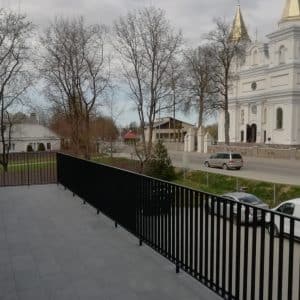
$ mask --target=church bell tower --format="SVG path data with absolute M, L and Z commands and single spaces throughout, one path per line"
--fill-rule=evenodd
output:
M 240 4 L 237 4 L 236 11 L 232 27 L 230 35 L 230 39 L 234 41 L 238 41 L 242 40 L 248 42 L 250 42 L 251 41 L 242 15 Z
M 281 20 L 279 24 L 280 27 L 285 26 L 291 24 L 300 24 L 300 0 L 286 0 L 286 1 L 283 13 Z

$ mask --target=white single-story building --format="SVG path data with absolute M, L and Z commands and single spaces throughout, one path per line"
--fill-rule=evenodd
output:
M 61 141 L 60 137 L 48 128 L 42 125 L 38 124 L 23 123 L 19 123 L 12 126 L 11 139 L 11 146 L 10 151 L 11 153 L 16 152 L 42 151 L 56 151 L 60 150 L 61 146 Z M 2 149 L 2 145 L 0 145 L 0 149 Z M 8 146 L 8 143 L 5 145 Z

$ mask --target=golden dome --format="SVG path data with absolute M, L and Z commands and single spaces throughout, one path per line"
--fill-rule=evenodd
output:
M 286 21 L 299 19 L 300 21 L 300 0 L 286 0 L 286 2 L 282 18 L 282 21 Z

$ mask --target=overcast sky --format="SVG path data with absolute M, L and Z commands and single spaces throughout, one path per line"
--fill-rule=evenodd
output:
M 224 17 L 228 20 L 232 21 L 235 11 L 235 7 L 237 0 L 135 0 L 0 0 L 2 7 L 7 7 L 15 9 L 20 9 L 21 12 L 25 12 L 36 25 L 44 26 L 56 16 L 76 16 L 81 15 L 85 17 L 87 21 L 93 23 L 97 22 L 109 25 L 119 16 L 125 14 L 130 10 L 146 6 L 153 5 L 162 8 L 166 10 L 167 17 L 176 28 L 181 29 L 187 43 L 191 45 L 197 45 L 204 33 L 213 28 L 213 17 Z M 257 29 L 259 40 L 265 40 L 265 34 L 269 33 L 275 30 L 282 14 L 283 8 L 286 0 L 240 0 L 244 19 L 248 28 L 250 36 L 254 38 Z M 126 123 L 133 118 L 132 112 L 124 112 L 122 118 L 122 123 Z M 194 122 L 192 115 L 190 121 Z

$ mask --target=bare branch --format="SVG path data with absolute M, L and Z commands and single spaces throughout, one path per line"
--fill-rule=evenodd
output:
M 105 93 L 110 89 L 110 62 L 111 58 L 107 51 L 107 39 L 108 29 L 103 25 L 86 25 L 83 18 L 82 17 L 72 19 L 56 18 L 41 37 L 41 43 L 45 50 L 45 54 L 42 57 L 42 63 L 40 68 L 41 74 L 46 82 L 46 94 L 49 100 L 57 110 L 60 106 L 66 118 L 73 123 L 71 138 L 74 149 L 78 154 L 82 148 L 87 159 L 90 155 L 91 138 L 90 131 L 90 120 L 92 115 L 96 113 L 97 107 L 105 98 Z
M 151 157 L 153 127 L 156 116 L 161 107 L 165 107 L 172 93 L 168 71 L 171 65 L 179 51 L 182 41 L 182 36 L 180 32 L 175 33 L 165 16 L 165 11 L 153 7 L 149 7 L 134 11 L 125 16 L 120 18 L 114 25 L 115 36 L 114 41 L 114 45 L 116 50 L 119 54 L 122 61 L 123 75 L 127 82 L 140 120 L 140 129 L 142 140 L 142 148 L 145 154 L 137 156 L 146 160 Z M 149 136 L 145 137 L 145 130 L 146 124 L 149 128 Z
M 10 115 L 9 110 L 16 104 L 21 102 L 21 98 L 32 83 L 32 78 L 27 65 L 30 60 L 30 52 L 29 41 L 32 35 L 33 30 L 33 26 L 27 19 L 25 15 L 18 14 L 7 10 L 1 9 L 0 12 L 0 137 L 1 149 L 0 163 L 4 168 L 5 172 L 7 170 L 9 154 L 11 143 L 11 135 L 13 124 L 13 120 Z
M 211 54 L 216 63 L 214 65 L 213 80 L 221 97 L 218 98 L 218 101 L 213 103 L 213 108 L 217 108 L 223 110 L 225 115 L 225 122 L 224 126 L 225 130 L 225 143 L 228 145 L 230 141 L 229 132 L 229 113 L 228 109 L 229 93 L 230 86 L 233 80 L 236 76 L 234 66 L 239 66 L 244 60 L 246 48 L 248 44 L 248 40 L 230 38 L 231 29 L 231 25 L 220 19 L 215 20 L 216 26 L 215 30 L 211 31 L 206 37 L 211 49 Z

